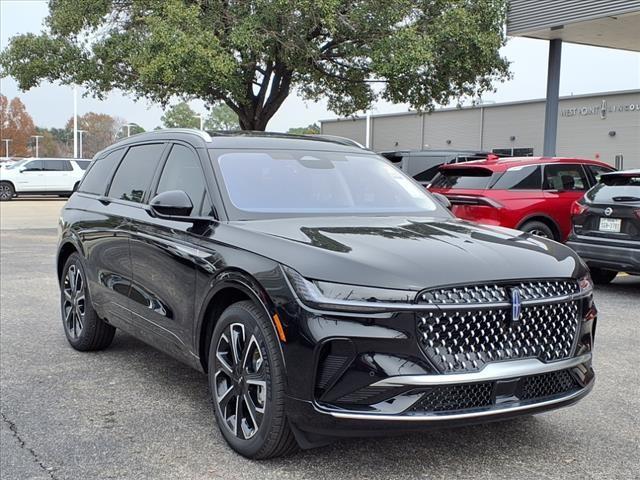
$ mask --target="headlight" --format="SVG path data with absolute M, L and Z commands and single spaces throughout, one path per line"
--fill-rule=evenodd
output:
M 333 283 L 329 282 L 308 280 L 296 271 L 286 266 L 281 266 L 293 290 L 301 302 L 310 307 L 326 310 L 360 312 L 379 312 L 399 310 L 412 308 L 412 303 L 417 293 L 416 291 L 388 289 Z
M 592 279 L 589 273 L 588 273 L 582 277 L 578 280 L 579 287 L 580 289 L 580 293 L 587 293 L 592 291 L 594 286 Z

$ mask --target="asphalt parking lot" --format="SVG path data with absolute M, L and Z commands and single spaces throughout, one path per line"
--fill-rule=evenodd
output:
M 596 341 L 597 382 L 593 393 L 575 407 L 503 423 L 436 431 L 403 437 L 349 440 L 281 459 L 259 462 L 245 460 L 228 449 L 215 424 L 205 376 L 119 331 L 110 349 L 97 353 L 80 353 L 71 349 L 66 342 L 59 317 L 57 284 L 54 272 L 57 214 L 64 202 L 49 200 L 17 200 L 0 205 L 1 228 L 0 239 L 0 407 L 2 416 L 0 442 L 0 478 L 5 479 L 139 479 L 269 478 L 357 479 L 597 478 L 638 479 L 640 462 L 640 278 L 621 276 L 610 286 L 596 289 L 596 298 L 600 312 Z

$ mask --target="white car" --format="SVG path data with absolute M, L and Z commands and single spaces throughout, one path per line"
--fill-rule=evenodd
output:
M 53 158 L 40 158 L 36 159 L 24 159 L 0 169 L 0 201 L 9 201 L 15 196 L 26 194 L 31 195 L 45 194 L 50 195 L 70 195 L 75 189 L 82 178 L 91 161 L 83 159 Z

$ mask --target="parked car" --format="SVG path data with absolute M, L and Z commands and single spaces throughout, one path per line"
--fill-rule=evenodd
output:
M 444 194 L 452 204 L 452 211 L 457 217 L 489 225 L 498 225 L 519 230 L 559 241 L 565 241 L 571 229 L 571 205 L 596 183 L 599 176 L 615 169 L 600 161 L 573 158 L 515 157 L 443 166 L 429 188 L 433 192 Z
M 70 195 L 79 183 L 91 160 L 80 159 L 54 158 L 39 158 L 37 159 L 24 159 L 0 169 L 0 201 L 7 201 L 22 194 L 35 195 L 45 194 L 50 195 Z
M 217 136 L 194 130 L 163 130 L 124 139 L 97 155 L 81 184 L 62 210 L 57 263 L 63 328 L 70 345 L 77 350 L 98 350 L 110 345 L 117 327 L 208 374 L 213 406 L 221 433 L 233 449 L 250 458 L 266 458 L 327 443 L 331 438 L 484 422 L 532 414 L 572 404 L 590 392 L 594 379 L 591 356 L 596 314 L 587 267 L 569 247 L 511 230 L 482 226 L 457 219 L 423 188 L 376 153 L 337 143 L 296 136 L 251 133 Z
M 573 230 L 567 243 L 572 248 L 583 258 L 590 267 L 593 279 L 597 283 L 610 283 L 620 271 L 632 274 L 640 275 L 640 169 L 604 174 L 597 185 L 587 192 L 582 199 L 574 203 L 572 211 Z
M 489 152 L 470 150 L 443 150 L 430 149 L 426 150 L 408 150 L 381 152 L 380 154 L 395 164 L 407 174 L 425 186 L 427 186 L 438 172 L 439 167 L 446 164 L 451 164 L 479 160 L 484 160 L 488 158 L 498 158 L 498 156 Z

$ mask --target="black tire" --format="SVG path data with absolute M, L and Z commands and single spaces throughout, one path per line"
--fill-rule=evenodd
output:
M 92 305 L 89 292 L 86 283 L 86 275 L 80 254 L 72 253 L 66 262 L 62 272 L 60 293 L 61 315 L 65 334 L 70 345 L 75 349 L 81 351 L 92 351 L 104 349 L 110 345 L 114 337 L 116 329 L 99 318 Z
M 521 231 L 552 240 L 558 240 L 549 226 L 542 222 L 538 221 L 529 221 L 520 227 Z
M 617 271 L 605 270 L 598 268 L 591 268 L 590 271 L 592 279 L 595 284 L 604 285 L 611 283 L 618 273 Z
M 298 446 L 288 422 L 285 411 L 285 374 L 278 341 L 274 333 L 272 324 L 266 314 L 251 301 L 242 301 L 229 306 L 222 314 L 213 330 L 208 359 L 208 378 L 218 426 L 225 439 L 236 452 L 250 459 L 264 459 L 286 455 L 296 450 Z
M 8 201 L 12 200 L 15 195 L 15 191 L 13 186 L 11 183 L 2 181 L 4 182 L 0 182 L 0 201 Z

